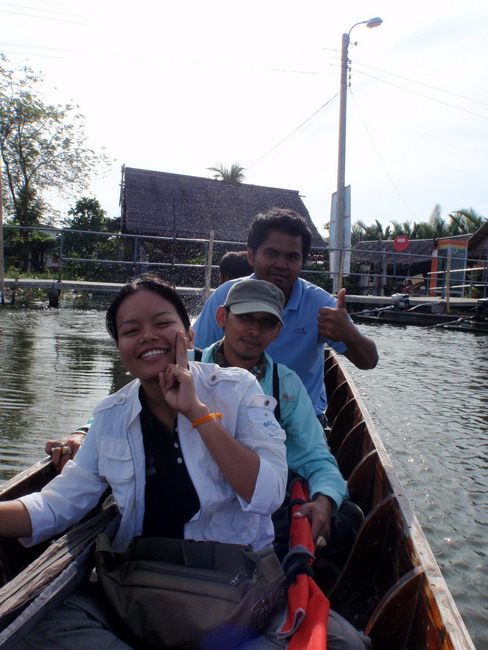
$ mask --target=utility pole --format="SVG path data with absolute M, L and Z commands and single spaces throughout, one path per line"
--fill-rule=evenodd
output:
M 334 257 L 337 262 L 337 267 L 336 272 L 333 276 L 333 293 L 337 294 L 342 285 L 344 262 L 345 226 L 345 167 L 346 145 L 347 89 L 348 59 L 348 49 L 350 41 L 350 32 L 342 34 L 341 65 L 340 93 L 339 131 L 338 150 L 338 165 L 337 182 L 336 205 L 336 244 L 339 249 L 335 253 Z
M 382 18 L 376 17 L 371 19 L 354 24 L 348 32 L 342 35 L 341 61 L 340 92 L 339 130 L 338 151 L 338 163 L 335 224 L 335 244 L 338 249 L 334 255 L 334 268 L 331 268 L 333 283 L 333 293 L 337 294 L 342 285 L 345 254 L 345 240 L 346 198 L 345 175 L 346 141 L 347 95 L 349 65 L 348 52 L 350 41 L 350 34 L 353 28 L 363 23 L 369 28 L 377 27 L 383 23 Z

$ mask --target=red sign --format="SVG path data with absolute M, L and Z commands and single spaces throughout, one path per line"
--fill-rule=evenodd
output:
M 400 252 L 404 251 L 408 248 L 409 244 L 409 240 L 407 236 L 405 235 L 400 235 L 396 237 L 395 237 L 393 241 L 393 246 L 394 250 Z

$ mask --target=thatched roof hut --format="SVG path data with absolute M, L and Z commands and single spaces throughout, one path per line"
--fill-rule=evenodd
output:
M 123 233 L 188 238 L 208 239 L 210 231 L 214 231 L 216 240 L 239 242 L 246 242 L 250 223 L 256 215 L 273 207 L 293 209 L 305 218 L 312 232 L 313 246 L 323 246 L 324 242 L 312 221 L 298 191 L 238 183 L 232 183 L 200 177 L 123 167 L 121 190 L 121 229 Z

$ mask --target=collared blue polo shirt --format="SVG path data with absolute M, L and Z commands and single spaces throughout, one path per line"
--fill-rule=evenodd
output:
M 317 414 L 324 411 L 327 406 L 323 376 L 324 344 L 342 354 L 348 349 L 344 343 L 330 341 L 319 336 L 317 319 L 320 307 L 335 307 L 337 302 L 335 298 L 321 288 L 299 277 L 294 284 L 288 302 L 283 311 L 283 320 L 285 325 L 281 330 L 277 339 L 266 350 L 275 362 L 284 364 L 296 372 L 304 384 L 311 399 Z M 226 282 L 218 287 L 207 301 L 194 326 L 196 347 L 205 348 L 222 338 L 223 333 L 216 321 L 215 316 L 218 306 L 223 305 L 231 287 L 243 278 Z M 252 274 L 250 278 L 255 279 L 256 275 Z

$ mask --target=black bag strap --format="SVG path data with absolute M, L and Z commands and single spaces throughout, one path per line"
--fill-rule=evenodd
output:
M 278 364 L 273 361 L 273 396 L 277 402 L 274 413 L 277 421 L 280 422 L 281 409 L 280 408 L 280 391 L 278 369 Z
M 202 349 L 196 348 L 194 348 L 194 361 L 199 362 L 201 362 L 202 358 L 202 353 L 203 353 Z

